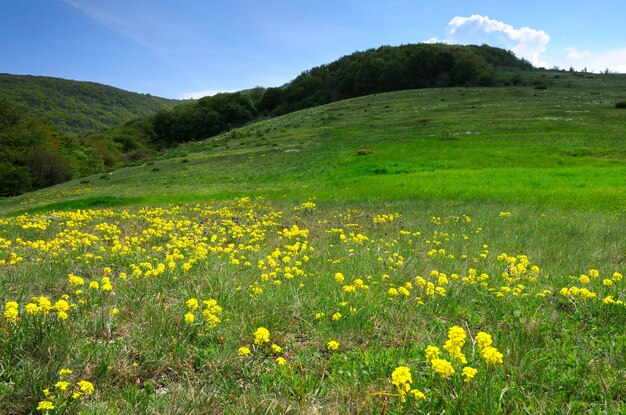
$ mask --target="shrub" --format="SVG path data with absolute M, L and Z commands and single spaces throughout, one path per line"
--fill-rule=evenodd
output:
M 626 109 L 626 100 L 621 100 L 623 101 L 620 101 L 615 104 L 615 108 Z

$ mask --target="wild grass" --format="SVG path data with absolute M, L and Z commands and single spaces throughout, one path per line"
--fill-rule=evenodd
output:
M 44 413 L 36 409 L 45 400 L 56 407 L 48 413 L 116 414 L 331 413 L 541 413 L 623 413 L 625 409 L 626 322 L 625 156 L 625 118 L 612 106 L 619 96 L 623 78 L 561 73 L 543 91 L 527 87 L 409 91 L 350 100 L 247 126 L 232 134 L 180 147 L 147 163 L 88 178 L 0 202 L 0 307 L 0 414 Z M 424 400 L 400 393 L 391 376 L 398 367 L 407 367 Z M 425 353 L 428 345 L 437 346 L 457 372 L 446 378 L 435 372 Z M 465 364 L 443 348 L 453 326 L 464 332 Z M 480 331 L 490 334 L 503 362 L 488 365 L 476 339 Z M 81 380 L 93 383 L 94 391 L 72 398 Z M 270 332 L 270 342 L 255 343 L 255 331 L 262 326 Z M 466 365 L 479 370 L 468 383 L 460 373 Z M 200 302 L 198 310 L 187 303 L 193 297 Z M 336 351 L 328 348 L 330 340 L 339 343 Z
M 626 175 L 626 146 L 623 135 L 626 119 L 612 104 L 622 95 L 624 77 L 589 75 L 591 79 L 568 73 L 546 73 L 553 83 L 547 91 L 537 91 L 530 87 L 431 89 L 380 94 L 331 104 L 256 123 L 206 141 L 183 145 L 149 162 L 116 170 L 104 180 L 97 175 L 19 197 L 0 201 L 0 209 L 6 213 L 72 201 L 78 204 L 111 197 L 121 204 L 180 202 L 252 195 L 263 195 L 295 201 L 314 196 L 330 200 L 349 195 L 350 199 L 365 200 L 371 198 L 512 201 L 536 205 L 620 212 L 626 205 L 625 189 L 622 178 Z M 373 151 L 365 156 L 356 154 L 363 147 Z

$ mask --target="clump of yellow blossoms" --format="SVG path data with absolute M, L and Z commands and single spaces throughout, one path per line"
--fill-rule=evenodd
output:
M 68 405 L 74 402 L 85 395 L 92 395 L 95 391 L 94 384 L 86 380 L 82 380 L 72 383 L 69 377 L 71 376 L 73 370 L 66 368 L 62 368 L 59 372 L 60 380 L 56 382 L 53 388 L 56 394 L 52 393 L 50 389 L 44 389 L 43 392 L 45 399 L 39 402 L 36 409 L 42 412 L 52 411 L 56 408 L 63 409 L 67 409 Z
M 457 326 L 453 326 L 453 327 L 449 329 L 448 335 L 448 339 L 445 343 L 443 347 L 450 355 L 454 359 L 456 359 L 463 363 L 467 363 L 467 359 L 461 350 L 465 342 L 466 336 L 465 332 L 462 328 Z
M 241 356 L 245 357 L 250 355 L 251 351 L 248 347 L 244 346 L 243 346 L 238 349 L 238 355 Z
M 434 359 L 439 358 L 440 354 L 440 350 L 437 346 L 430 345 L 425 348 L 426 359 L 429 363 Z
M 202 301 L 202 314 L 208 329 L 212 329 L 222 322 L 219 317 L 223 311 L 222 307 L 218 305 L 217 300 L 212 299 Z M 185 303 L 189 311 L 184 316 L 184 321 L 190 325 L 194 323 L 195 319 L 194 311 L 198 310 L 200 307 L 199 301 L 195 298 L 190 298 Z
M 476 340 L 480 351 L 483 358 L 488 365 L 503 364 L 503 354 L 498 351 L 495 347 L 491 346 L 493 342 L 491 336 L 487 333 L 483 332 L 479 332 L 476 336 Z
M 257 345 L 262 345 L 265 343 L 269 343 L 270 341 L 270 334 L 269 330 L 263 327 L 258 327 L 254 334 L 254 343 Z
M 10 302 L 5 303 L 4 313 L 4 317 L 7 321 L 12 322 L 16 322 L 19 314 L 18 307 L 19 309 L 19 305 L 17 302 L 13 301 L 8 301 Z
M 405 403 L 407 394 L 413 395 L 416 400 L 425 399 L 425 395 L 417 389 L 411 389 L 412 383 L 413 382 L 411 373 L 409 368 L 405 366 L 399 366 L 393 371 L 392 376 L 392 384 L 395 386 L 401 401 Z
M 474 378 L 477 373 L 477 369 L 473 368 L 469 366 L 465 366 L 462 371 L 462 375 L 464 376 L 464 382 L 468 383 Z
M 433 370 L 444 378 L 448 378 L 455 373 L 455 369 L 450 362 L 444 359 L 437 358 L 431 360 L 431 366 Z
M 332 340 L 327 343 L 327 349 L 330 351 L 335 351 L 339 348 L 339 344 L 337 341 L 333 340 Z

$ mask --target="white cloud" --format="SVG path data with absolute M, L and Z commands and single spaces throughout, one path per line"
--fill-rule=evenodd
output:
M 430 44 L 445 43 L 445 40 L 441 40 L 435 37 L 433 37 L 431 38 L 426 40 L 421 43 Z
M 473 15 L 468 17 L 462 17 L 458 16 L 451 19 L 446 29 L 446 43 L 465 44 L 486 44 L 511 50 L 519 57 L 526 59 L 536 66 L 549 67 L 547 63 L 543 61 L 541 56 L 545 51 L 551 37 L 542 30 L 538 30 L 527 27 L 516 28 L 503 22 L 492 19 L 486 16 Z
M 564 48 L 567 53 L 563 67 L 567 67 L 571 66 L 579 70 L 586 68 L 588 71 L 601 72 L 608 69 L 612 72 L 626 73 L 626 48 L 606 51 L 580 51 L 573 47 Z
M 187 92 L 179 94 L 178 99 L 198 99 L 207 96 L 212 96 L 221 93 L 231 93 L 236 91 L 228 90 L 201 90 L 199 91 Z
M 566 59 L 571 60 L 577 60 L 585 58 L 591 56 L 592 54 L 591 52 L 586 50 L 582 51 L 580 51 L 573 47 L 568 47 L 564 49 L 567 53 Z

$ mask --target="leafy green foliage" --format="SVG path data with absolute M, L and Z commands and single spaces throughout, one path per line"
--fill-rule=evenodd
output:
M 53 185 L 68 180 L 77 175 L 93 173 L 102 167 L 92 149 L 80 145 L 76 138 L 61 134 L 56 131 L 47 123 L 31 115 L 26 106 L 15 103 L 5 99 L 0 99 L 0 196 L 10 196 Z
M 343 101 L 245 125 L 207 140 L 186 143 L 154 157 L 150 161 L 115 170 L 105 180 L 96 175 L 59 186 L 0 203 L 0 211 L 29 209 L 51 204 L 55 207 L 80 207 L 106 199 L 106 205 L 149 204 L 186 201 L 190 202 L 252 194 L 298 199 L 314 196 L 321 200 L 419 199 L 520 201 L 532 205 L 621 212 L 626 204 L 626 189 L 624 185 L 626 150 L 623 139 L 626 117 L 611 104 L 623 98 L 624 77 L 607 75 L 580 78 L 567 72 L 538 71 L 519 71 L 526 86 L 499 88 L 437 88 L 379 94 Z M 548 90 L 538 91 L 529 86 L 539 74 L 553 81 Z M 508 77 L 517 71 L 501 71 L 497 76 Z M 371 154 L 358 155 L 359 149 L 370 148 Z M 72 201 L 78 205 L 56 205 Z
M 32 111 L 34 115 L 41 117 L 61 131 L 67 133 L 84 133 L 118 125 L 137 117 L 144 117 L 152 114 L 164 108 L 169 108 L 175 105 L 178 101 L 129 92 L 113 87 L 91 82 L 83 82 L 47 77 L 23 75 L 0 74 L 0 98 L 4 98 L 27 105 Z
M 178 106 L 169 111 L 159 111 L 152 119 L 156 142 L 159 146 L 170 146 L 177 143 L 194 140 L 208 138 L 241 125 L 253 119 L 257 114 L 255 109 L 248 95 L 241 93 L 224 93 L 209 97 L 205 97 L 193 103 Z
M 529 63 L 518 59 L 510 52 L 485 45 L 479 46 L 458 46 L 438 44 L 413 44 L 396 47 L 386 46 L 352 54 L 336 61 L 304 72 L 292 82 L 281 88 L 268 88 L 257 103 L 257 109 L 275 115 L 344 99 L 382 92 L 432 87 L 492 85 L 494 81 L 494 68 L 498 67 L 533 68 Z

